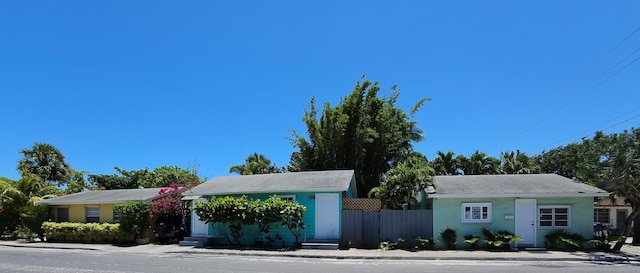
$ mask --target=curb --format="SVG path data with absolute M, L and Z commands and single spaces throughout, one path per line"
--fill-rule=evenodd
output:
M 453 261 L 457 260 L 478 261 L 526 261 L 535 262 L 543 261 L 568 262 L 572 261 L 595 262 L 640 262 L 640 256 L 628 253 L 610 254 L 616 256 L 590 257 L 583 258 L 577 257 L 573 258 L 569 257 L 561 257 L 557 258 L 551 257 L 502 257 L 478 256 L 474 257 L 464 256 L 440 256 L 436 257 L 430 256 L 402 256 L 362 255 L 346 255 L 306 254 L 268 253 L 253 252 L 249 253 L 240 251 L 228 251 L 202 250 L 184 249 L 186 250 L 168 251 L 159 252 L 157 253 L 176 254 L 209 255 L 232 256 L 257 257 L 268 257 L 320 259 L 347 260 L 386 260 L 439 261 Z M 103 249 L 97 248 L 78 246 L 43 245 L 23 244 L 6 244 L 0 243 L 0 246 L 27 248 L 50 249 L 79 250 L 102 251 L 109 251 Z M 131 251 L 132 254 L 140 251 Z

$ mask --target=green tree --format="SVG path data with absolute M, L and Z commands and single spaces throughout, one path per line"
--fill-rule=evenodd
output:
M 640 215 L 640 129 L 635 128 L 618 134 L 605 135 L 600 132 L 597 133 L 592 142 L 586 142 L 585 145 L 594 144 L 603 151 L 601 159 L 602 169 L 602 179 L 615 182 L 611 192 L 625 199 L 625 201 L 631 205 L 632 209 L 630 214 L 627 218 L 621 232 L 624 236 L 629 231 L 634 220 L 638 220 Z M 619 240 L 612 249 L 619 252 L 625 240 Z M 634 244 L 640 243 L 640 238 L 634 237 Z
M 374 196 L 380 198 L 384 208 L 389 209 L 402 209 L 403 204 L 407 204 L 409 209 L 412 202 L 414 202 L 417 194 L 430 186 L 435 187 L 434 177 L 435 173 L 433 169 L 429 165 L 425 157 L 414 157 L 409 158 L 394 168 L 388 171 L 380 186 L 372 188 L 369 193 L 369 197 Z
M 271 173 L 281 173 L 282 169 L 278 167 L 274 164 L 263 154 L 253 153 L 246 158 L 244 163 L 240 165 L 234 165 L 230 167 L 229 172 L 234 173 L 241 175 L 266 174 Z
M 195 170 L 184 169 L 177 166 L 162 166 L 152 170 L 152 171 L 147 173 L 139 180 L 138 185 L 146 188 L 163 187 L 168 187 L 174 184 L 178 184 L 189 187 L 196 185 L 200 183 L 200 179 L 197 174 Z
M 66 188 L 62 191 L 66 194 L 71 194 L 81 192 L 87 190 L 95 190 L 96 186 L 85 179 L 86 171 L 78 171 L 71 168 L 66 184 Z
M 22 176 L 19 180 L 15 181 L 7 179 L 0 181 L 0 192 L 4 209 L 2 213 L 2 221 L 0 221 L 0 232 L 4 233 L 14 231 L 21 226 L 26 227 L 37 234 L 41 239 L 43 235 L 41 224 L 48 219 L 48 208 L 36 206 L 37 201 L 58 196 L 62 193 L 58 188 L 51 184 L 44 181 L 36 175 L 22 170 Z
M 416 122 L 412 120 L 413 116 L 428 99 L 423 99 L 417 102 L 408 114 L 403 110 L 395 106 L 399 93 L 395 85 L 390 88 L 393 92 L 389 97 L 377 97 L 380 87 L 378 82 L 373 83 L 361 77 L 350 94 L 343 99 L 333 108 L 327 101 L 319 118 L 315 98 L 312 99 L 303 117 L 303 121 L 306 125 L 308 138 L 299 135 L 294 131 L 291 138 L 292 145 L 299 150 L 292 154 L 288 170 L 294 171 L 343 169 L 355 169 L 358 192 L 358 196 L 364 196 L 374 187 L 378 186 L 384 174 L 394 166 L 407 157 L 413 150 L 413 142 L 422 140 L 422 132 L 418 127 Z
M 458 163 L 455 157 L 455 153 L 452 151 L 445 153 L 439 150 L 435 159 L 433 160 L 432 165 L 436 175 L 455 175 L 459 174 L 458 169 Z
M 94 184 L 99 188 L 108 190 L 113 189 L 131 189 L 136 188 L 140 186 L 140 182 L 144 176 L 148 173 L 148 170 L 146 169 L 134 171 L 126 171 L 121 169 L 117 167 L 114 167 L 117 173 L 108 175 L 104 174 L 89 174 L 88 178 L 91 183 Z
M 149 188 L 168 187 L 172 184 L 176 183 L 184 185 L 196 185 L 200 183 L 200 180 L 195 169 L 185 169 L 175 166 L 162 166 L 150 171 L 146 168 L 145 169 L 128 171 L 118 167 L 114 167 L 117 173 L 109 175 L 101 175 L 89 174 L 88 178 L 92 186 L 94 185 L 99 188 L 110 189 L 131 189 L 141 187 Z
M 71 169 L 64 156 L 57 148 L 50 144 L 44 143 L 35 143 L 35 145 L 29 149 L 24 149 L 20 151 L 24 158 L 18 161 L 18 170 L 27 172 L 36 175 L 46 182 L 57 183 L 58 186 L 61 186 L 68 176 Z
M 539 173 L 539 167 L 535 164 L 535 160 L 532 160 L 526 153 L 522 153 L 518 150 L 514 153 L 513 151 L 509 152 L 502 152 L 501 157 L 501 162 L 500 166 L 502 173 L 507 174 L 528 174 Z
M 468 172 L 472 175 L 493 174 L 498 174 L 500 167 L 500 162 L 497 158 L 489 156 L 482 152 L 476 151 L 470 156 Z M 465 170 L 465 174 L 467 173 Z

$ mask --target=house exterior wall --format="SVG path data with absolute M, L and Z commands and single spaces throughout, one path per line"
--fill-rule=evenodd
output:
M 73 204 L 71 205 L 57 206 L 51 206 L 53 218 L 57 221 L 57 208 L 68 208 L 69 214 L 69 222 L 82 223 L 86 223 L 85 207 L 99 207 L 100 215 L 99 223 L 113 222 L 113 210 L 114 204 Z
M 433 232 L 434 238 L 440 240 L 440 231 L 448 227 L 456 229 L 459 236 L 458 243 L 458 247 L 464 247 L 463 238 L 466 235 L 474 235 L 482 237 L 482 228 L 485 227 L 493 231 L 502 230 L 506 230 L 515 233 L 515 221 L 514 217 L 509 217 L 515 215 L 515 198 L 475 198 L 471 199 L 463 198 L 441 198 L 437 199 L 433 199 Z M 559 228 L 548 228 L 539 226 L 539 206 L 568 206 L 571 208 L 570 217 L 570 227 L 565 229 L 566 231 L 581 234 L 586 238 L 593 238 L 593 197 L 564 197 L 562 198 L 529 198 L 537 200 L 536 219 L 536 246 L 541 247 L 545 246 L 545 240 L 544 236 L 548 233 Z M 492 203 L 491 223 L 462 223 L 462 203 Z M 438 246 L 443 247 L 443 243 L 439 241 Z
M 315 213 L 316 209 L 315 202 L 315 192 L 285 192 L 276 194 L 278 196 L 295 196 L 295 201 L 306 207 L 306 212 L 302 218 L 306 226 L 297 242 L 303 242 L 309 239 L 313 239 L 315 235 Z M 242 231 L 241 244 L 253 244 L 257 241 L 262 241 L 266 243 L 265 235 L 259 231 L 257 225 L 243 226 Z M 289 245 L 293 245 L 296 241 L 295 236 L 285 227 L 273 225 L 270 232 L 269 236 L 273 237 L 278 236 L 283 240 L 278 240 L 273 243 L 275 247 L 280 244 Z M 220 223 L 217 223 L 209 225 L 209 236 L 217 238 L 222 242 L 227 238 L 233 240 L 227 227 Z M 263 200 L 267 199 L 274 194 L 251 194 L 247 194 L 247 199 L 258 199 Z M 338 216 L 341 218 L 342 198 L 338 198 L 339 206 Z M 238 198 L 243 195 L 231 195 Z M 334 193 L 342 195 L 342 192 L 332 192 Z M 341 219 L 339 218 L 338 225 L 341 225 Z M 341 230 L 340 226 L 337 230 Z

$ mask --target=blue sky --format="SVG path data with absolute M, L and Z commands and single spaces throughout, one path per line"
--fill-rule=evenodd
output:
M 415 117 L 426 138 L 414 147 L 432 160 L 438 150 L 468 155 L 477 149 L 498 157 L 500 152 L 517 149 L 532 154 L 572 142 L 603 128 L 610 133 L 638 126 L 640 119 L 640 61 L 634 62 L 640 55 L 640 31 L 629 37 L 640 25 L 640 1 L 580 1 L 119 1 L 5 1 L 0 4 L 0 108 L 2 135 L 0 143 L 0 176 L 19 179 L 16 169 L 20 149 L 31 147 L 35 142 L 47 142 L 59 148 L 73 168 L 96 174 L 114 174 L 113 165 L 128 170 L 174 165 L 185 167 L 196 162 L 201 175 L 211 177 L 228 174 L 228 168 L 254 152 L 263 153 L 281 167 L 287 165 L 293 149 L 288 141 L 290 130 L 305 131 L 301 118 L 312 96 L 335 104 L 350 92 L 360 76 L 381 82 L 385 95 L 394 83 L 402 91 L 397 105 L 407 110 L 422 97 L 432 98 Z

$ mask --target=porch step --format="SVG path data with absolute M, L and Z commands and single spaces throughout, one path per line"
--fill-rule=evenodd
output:
M 210 238 L 206 237 L 185 237 L 184 240 L 183 240 L 179 242 L 179 246 L 183 246 L 186 247 L 190 246 L 196 248 L 203 248 L 208 241 L 209 243 Z
M 333 250 L 337 250 L 339 245 L 338 243 L 330 243 L 310 242 L 305 242 L 307 243 L 302 243 L 301 246 L 302 249 L 318 249 Z

